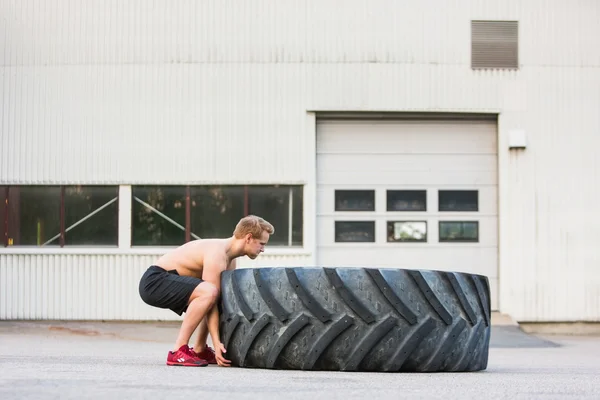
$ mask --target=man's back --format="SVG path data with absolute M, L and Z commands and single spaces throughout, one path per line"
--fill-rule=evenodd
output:
M 168 271 L 176 269 L 178 274 L 184 276 L 193 276 L 202 279 L 204 267 L 204 262 L 207 257 L 213 258 L 221 258 L 226 259 L 227 243 L 228 239 L 199 239 L 187 243 L 167 253 L 159 258 L 155 264 Z

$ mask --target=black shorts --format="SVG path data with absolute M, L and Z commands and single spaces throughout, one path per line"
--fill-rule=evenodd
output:
M 176 270 L 167 271 L 159 266 L 153 265 L 146 270 L 141 279 L 139 285 L 139 293 L 143 301 L 147 304 L 152 306 L 171 310 L 181 316 L 187 309 L 189 299 L 192 293 L 199 284 L 203 282 L 201 279 L 188 276 L 180 276 Z

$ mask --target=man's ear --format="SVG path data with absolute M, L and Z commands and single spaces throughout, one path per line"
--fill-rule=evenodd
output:
M 248 233 L 245 235 L 246 243 L 249 243 L 252 238 L 253 237 L 251 233 Z

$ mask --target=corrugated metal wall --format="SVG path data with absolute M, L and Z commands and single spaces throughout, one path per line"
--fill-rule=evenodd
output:
M 597 43 L 599 6 L 592 2 L 461 1 L 451 5 L 440 0 L 427 2 L 371 1 L 204 1 L 91 1 L 81 2 L 29 0 L 18 1 L 0 0 L 0 32 L 4 38 L 0 54 L 2 98 L 2 143 L 0 179 L 6 182 L 125 182 L 298 182 L 313 178 L 305 174 L 310 152 L 305 135 L 305 109 L 360 110 L 504 110 L 518 108 L 510 91 L 517 83 L 550 84 L 567 68 L 587 69 L 600 63 Z M 470 67 L 470 19 L 518 19 L 520 23 L 520 55 L 524 68 L 522 72 L 471 72 Z M 268 154 L 257 164 L 257 154 Z M 256 169 L 245 168 L 255 162 Z
M 595 153 L 600 146 L 600 119 L 597 111 L 600 107 L 600 69 L 569 67 L 538 67 L 533 70 L 538 74 L 521 83 L 520 95 L 528 105 L 523 112 L 506 113 L 500 120 L 500 150 L 507 147 L 506 127 L 521 127 L 528 133 L 528 150 L 511 153 L 504 151 L 500 153 L 500 210 L 501 222 L 500 256 L 501 306 L 520 320 L 539 321 L 572 321 L 577 320 L 600 321 L 600 253 L 597 244 L 600 239 L 600 203 L 600 164 Z M 596 37 L 600 39 L 600 24 Z
M 179 316 L 169 310 L 161 310 L 147 305 L 140 298 L 138 292 L 139 280 L 145 270 L 155 260 L 156 256 L 135 254 L 125 255 L 60 255 L 56 254 L 34 255 L 12 255 L 0 254 L 0 320 L 4 319 L 105 320 L 180 320 Z M 308 256 L 294 255 L 262 255 L 261 265 L 277 267 L 283 265 L 306 265 Z M 246 261 L 242 261 L 241 267 L 253 265 Z
M 600 257 L 596 248 L 600 238 L 600 168 L 595 154 L 600 145 L 600 23 L 600 3 L 592 1 L 492 1 L 474 0 L 449 3 L 441 0 L 423 2 L 383 0 L 309 1 L 87 1 L 0 0 L 0 91 L 0 183 L 85 183 L 306 182 L 314 185 L 314 139 L 308 135 L 314 120 L 306 115 L 307 110 L 396 111 L 499 111 L 500 231 L 500 309 L 520 320 L 600 320 Z M 470 21 L 474 19 L 519 20 L 519 71 L 471 71 L 470 66 Z M 507 150 L 508 131 L 515 128 L 526 130 L 529 146 L 524 152 L 512 153 Z M 108 261 L 90 256 L 90 265 L 105 265 Z M 35 270 L 39 258 L 32 257 L 29 262 Z

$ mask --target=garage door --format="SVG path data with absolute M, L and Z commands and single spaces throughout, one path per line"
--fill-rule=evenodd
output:
M 317 260 L 319 265 L 396 267 L 456 271 L 484 274 L 490 278 L 493 309 L 497 309 L 498 264 L 497 209 L 497 129 L 494 121 L 484 120 L 467 121 L 457 120 L 397 120 L 391 121 L 317 120 Z

